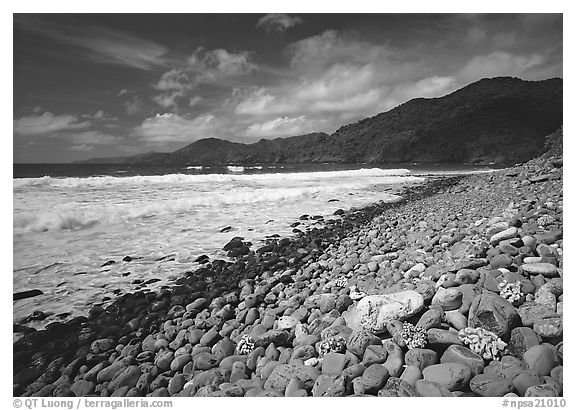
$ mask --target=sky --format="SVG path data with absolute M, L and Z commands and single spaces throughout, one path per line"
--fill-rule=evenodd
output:
M 339 127 L 388 110 L 415 97 L 440 97 L 484 77 L 513 76 L 532 81 L 563 76 L 562 14 L 366 14 L 13 14 L 13 162 L 64 162 L 95 157 L 126 156 L 150 151 L 171 152 L 199 139 L 211 137 L 249 143 L 259 140 L 318 132 L 334 133 Z

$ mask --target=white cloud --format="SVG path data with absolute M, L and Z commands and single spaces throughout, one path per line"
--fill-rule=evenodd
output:
M 32 115 L 22 117 L 13 121 L 13 129 L 16 134 L 28 136 L 46 135 L 58 131 L 83 128 L 90 126 L 90 122 L 78 122 L 78 118 L 73 115 L 55 115 L 49 112 L 47 112 L 41 115 Z
M 377 62 L 382 63 L 388 63 L 394 59 L 397 54 L 399 54 L 399 50 L 394 50 L 386 44 L 374 43 L 363 40 L 359 40 L 348 34 L 339 32 L 335 30 L 328 30 L 320 34 L 309 37 L 295 42 L 288 46 L 287 51 L 291 59 L 291 64 L 294 69 L 303 71 L 308 70 L 320 71 L 337 63 L 360 64 L 373 63 Z
M 158 83 L 154 85 L 154 88 L 161 90 L 183 90 L 191 88 L 193 85 L 192 81 L 187 74 L 183 68 L 175 68 L 163 73 Z
M 184 91 L 173 91 L 171 92 L 162 93 L 153 97 L 153 100 L 159 105 L 164 108 L 172 108 L 177 106 L 178 99 L 184 96 Z
M 474 81 L 484 77 L 507 76 L 521 76 L 529 70 L 543 62 L 543 57 L 538 54 L 534 54 L 526 56 L 522 55 L 515 55 L 511 53 L 499 51 L 495 51 L 487 55 L 474 57 L 464 66 L 459 75 L 466 80 Z
M 158 114 L 154 117 L 147 118 L 141 124 L 132 130 L 131 135 L 139 137 L 149 143 L 182 142 L 192 142 L 199 139 L 211 137 L 219 137 L 216 131 L 219 126 L 218 122 L 214 116 L 210 114 L 206 114 L 193 118 L 189 118 L 171 113 Z
M 69 147 L 69 149 L 76 151 L 84 152 L 91 151 L 94 149 L 94 146 L 82 144 L 80 145 L 74 145 Z
M 167 52 L 167 48 L 154 42 L 136 37 L 124 32 L 102 27 L 68 25 L 64 28 L 56 24 L 50 23 L 40 18 L 24 15 L 15 17 L 14 23 L 22 29 L 83 49 L 87 58 L 95 62 L 122 65 L 145 70 L 151 70 L 166 63 L 164 56 Z
M 307 130 L 308 124 L 304 115 L 299 117 L 292 118 L 286 117 L 280 117 L 261 123 L 256 123 L 249 126 L 246 131 L 246 136 L 257 137 L 266 137 L 291 136 L 301 134 Z
M 199 103 L 198 96 L 191 95 L 192 90 L 201 83 L 215 83 L 219 85 L 224 84 L 224 80 L 245 75 L 258 69 L 257 65 L 251 61 L 252 55 L 248 51 L 230 52 L 224 49 L 206 50 L 199 47 L 182 65 L 163 73 L 158 82 L 152 87 L 163 92 L 153 97 L 154 101 L 163 108 L 177 108 L 180 98 L 183 102 L 187 96 L 189 101 L 195 103 L 186 105 L 190 106 Z
M 223 77 L 243 75 L 255 70 L 257 70 L 257 66 L 251 61 L 251 54 L 246 51 L 241 51 L 237 53 L 231 53 L 224 49 L 217 49 L 208 51 L 203 54 L 200 48 L 187 60 L 192 69 L 198 71 L 198 77 L 201 82 L 204 79 L 212 80 Z
M 198 96 L 194 96 L 189 99 L 189 106 L 192 107 L 200 103 L 203 99 L 202 97 Z
M 296 25 L 304 22 L 304 20 L 298 16 L 291 16 L 284 14 L 268 14 L 261 18 L 260 18 L 256 26 L 270 32 L 270 31 L 283 32 L 292 27 Z
M 454 77 L 436 75 L 417 54 L 410 55 L 381 43 L 377 44 L 355 38 L 352 34 L 330 30 L 288 45 L 287 52 L 291 59 L 291 75 L 285 77 L 276 86 L 250 88 L 236 91 L 230 100 L 237 114 L 248 123 L 246 130 L 247 135 L 262 136 L 289 135 L 289 131 L 309 132 L 316 131 L 334 132 L 339 126 L 388 110 L 414 97 L 439 97 L 457 88 L 459 84 Z M 306 117 L 306 127 L 294 120 Z
M 270 94 L 270 91 L 265 88 L 257 88 L 245 96 L 239 98 L 241 98 L 240 102 L 236 106 L 235 111 L 237 114 L 258 115 L 273 113 L 276 112 L 270 108 L 276 101 L 276 97 Z

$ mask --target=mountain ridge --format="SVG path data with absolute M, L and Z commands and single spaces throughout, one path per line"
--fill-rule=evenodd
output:
M 250 145 L 214 138 L 201 139 L 171 153 L 151 153 L 128 157 L 120 157 L 122 163 L 203 165 L 222 164 L 339 162 L 344 163 L 407 163 L 411 162 L 432 163 L 510 163 L 527 161 L 543 152 L 545 137 L 562 126 L 562 78 L 528 81 L 513 77 L 483 78 L 442 97 L 412 99 L 389 110 L 339 128 L 331 135 L 321 132 L 283 138 L 263 139 Z M 94 162 L 94 159 L 81 162 Z

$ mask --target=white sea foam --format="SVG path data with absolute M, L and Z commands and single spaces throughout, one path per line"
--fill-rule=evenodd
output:
M 245 168 L 242 166 L 227 166 L 228 171 L 233 172 L 241 173 L 244 172 Z
M 390 169 L 386 170 L 375 168 L 354 170 L 311 172 L 287 173 L 255 174 L 250 175 L 212 174 L 195 175 L 185 174 L 176 174 L 122 177 L 104 176 L 80 178 L 55 178 L 47 176 L 36 178 L 20 178 L 12 180 L 15 189 L 31 186 L 44 186 L 64 188 L 87 187 L 99 187 L 107 185 L 128 185 L 135 186 L 161 184 L 190 184 L 220 182 L 263 182 L 300 181 L 327 179 L 373 177 L 382 177 L 408 175 L 410 171 L 406 169 Z M 245 167 L 235 167 L 229 166 L 228 169 L 233 168 L 239 172 L 243 171 Z M 388 183 L 394 182 L 384 181 Z
M 203 166 L 187 166 L 186 169 L 189 170 L 202 170 L 203 168 Z
M 43 309 L 56 313 L 86 314 L 88 307 L 101 301 L 104 296 L 115 297 L 115 290 L 132 291 L 134 279 L 160 278 L 159 287 L 190 268 L 194 259 L 201 254 L 222 257 L 221 247 L 234 236 L 242 236 L 256 244 L 268 234 L 291 235 L 293 221 L 305 213 L 331 218 L 335 210 L 361 206 L 378 201 L 392 201 L 400 199 L 375 186 L 422 181 L 405 170 L 358 169 L 357 170 L 295 173 L 241 174 L 211 174 L 199 175 L 175 174 L 156 176 L 103 176 L 84 178 L 50 178 L 14 179 L 13 207 L 14 291 L 39 288 L 45 294 L 33 299 L 17 301 L 14 310 L 15 320 L 23 319 L 41 305 Z M 177 254 L 174 261 L 156 261 L 167 254 Z M 127 254 L 139 258 L 127 263 L 121 261 Z M 220 226 L 233 226 L 230 232 L 220 233 Z M 109 259 L 117 260 L 116 264 L 100 268 Z M 336 197 L 339 202 L 329 202 Z
M 16 212 L 13 219 L 13 226 L 15 233 L 32 232 L 41 232 L 59 230 L 72 230 L 84 228 L 103 223 L 115 223 L 140 218 L 146 218 L 161 215 L 177 214 L 184 212 L 192 212 L 203 208 L 218 209 L 222 210 L 226 207 L 265 204 L 272 206 L 278 206 L 287 201 L 293 202 L 307 198 L 312 198 L 325 194 L 335 194 L 339 192 L 361 188 L 368 185 L 369 181 L 362 183 L 353 183 L 334 185 L 303 187 L 252 189 L 248 187 L 228 191 L 210 192 L 197 192 L 185 198 L 168 199 L 125 204 L 119 203 L 102 207 L 82 207 L 75 203 L 66 204 L 47 211 L 43 210 L 39 212 Z

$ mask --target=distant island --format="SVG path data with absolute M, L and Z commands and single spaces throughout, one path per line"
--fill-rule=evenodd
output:
M 188 165 L 274 163 L 316 163 L 323 162 L 346 163 L 448 163 L 507 164 L 526 161 L 544 152 L 545 137 L 561 127 L 563 120 L 562 79 L 558 78 L 539 81 L 527 81 L 511 77 L 498 77 L 489 79 L 482 79 L 445 96 L 437 98 L 415 98 L 384 113 L 339 128 L 334 134 L 316 133 L 283 138 L 264 139 L 252 144 L 237 143 L 215 138 L 200 139 L 172 153 L 149 153 L 113 158 L 95 158 L 74 163 L 140 164 L 171 165 L 175 164 Z

